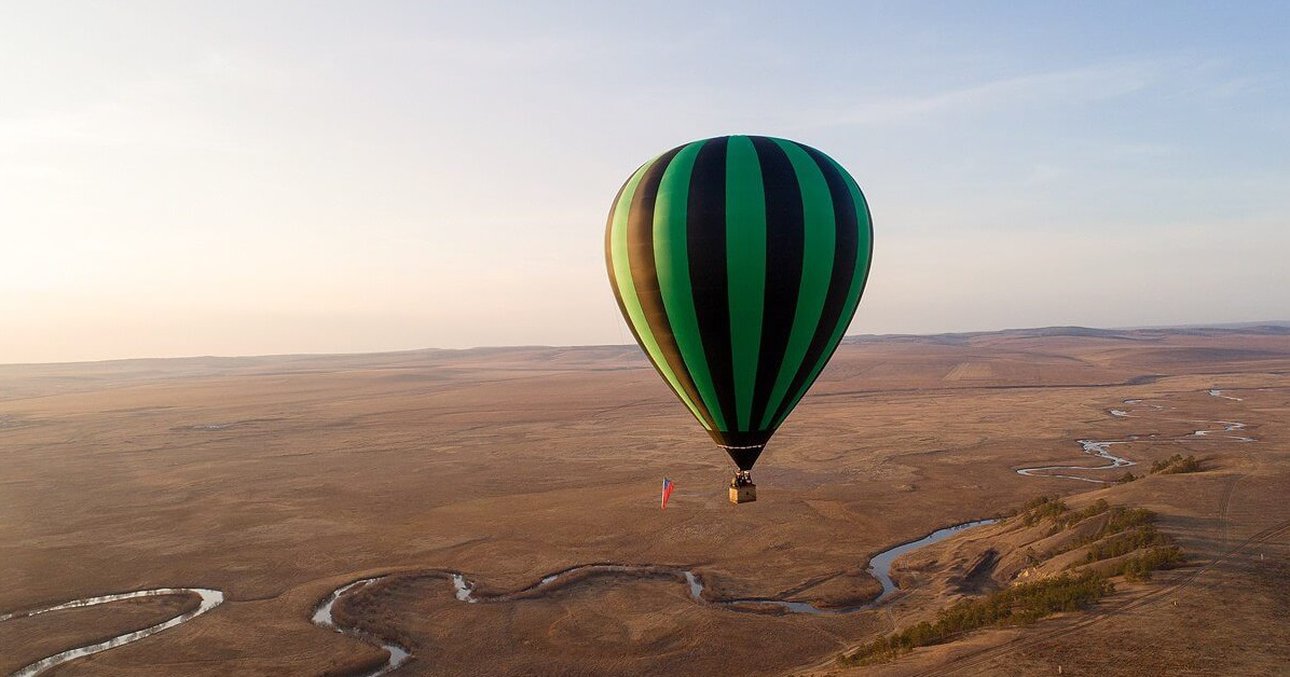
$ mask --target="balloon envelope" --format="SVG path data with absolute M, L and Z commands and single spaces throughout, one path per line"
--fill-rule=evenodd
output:
M 692 414 L 743 471 L 751 468 L 766 444 L 818 376 L 848 328 L 864 289 L 872 253 L 872 227 L 868 207 L 856 182 L 840 165 L 818 150 L 789 140 L 757 136 L 727 136 L 691 142 L 662 154 L 638 168 L 620 189 L 608 217 L 605 248 L 611 286 L 629 328 L 656 369 Z

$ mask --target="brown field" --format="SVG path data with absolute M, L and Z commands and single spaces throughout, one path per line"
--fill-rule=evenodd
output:
M 1110 331 L 1044 330 L 936 337 L 891 337 L 848 342 L 769 447 L 755 471 L 760 501 L 735 507 L 725 500 L 731 466 L 632 347 L 518 348 L 332 356 L 206 358 L 0 367 L 0 615 L 83 597 L 156 587 L 208 587 L 226 592 L 225 604 L 177 628 L 54 669 L 48 674 L 212 675 L 340 673 L 381 659 L 375 645 L 315 627 L 309 616 L 332 589 L 361 577 L 399 573 L 337 605 L 337 617 L 408 646 L 415 658 L 395 674 L 1056 674 L 1286 674 L 1290 651 L 1290 331 L 1266 330 Z M 900 559 L 894 573 L 904 592 L 879 609 L 838 616 L 752 614 L 691 600 L 683 582 L 670 575 L 594 575 L 509 601 L 468 605 L 455 600 L 446 572 L 464 572 L 483 596 L 521 590 L 551 573 L 590 562 L 692 568 L 706 583 L 705 598 L 772 597 L 843 606 L 874 597 L 878 587 L 864 571 L 870 555 L 946 525 L 997 515 L 1041 494 L 1062 494 L 1073 507 L 1096 500 L 1151 509 L 1191 562 L 1145 583 L 1125 583 L 1090 611 L 1053 617 L 1023 628 L 981 631 L 880 666 L 832 668 L 838 653 L 921 619 L 970 589 L 1006 585 L 1021 572 L 1016 553 L 1035 539 L 1007 525 L 982 528 Z M 0 671 L 176 615 L 192 600 L 157 598 L 0 623 Z M 1113 485 L 1017 475 L 1019 467 L 1098 463 L 1080 452 L 1079 439 L 1120 440 L 1139 437 L 1114 451 L 1144 466 L 1179 452 L 1201 457 L 1204 471 Z M 678 485 L 668 511 L 658 511 L 658 484 L 665 474 Z M 1000 553 L 998 565 L 963 583 L 987 547 Z M 1113 480 L 1121 470 L 1082 473 Z M 1232 420 L 1247 427 L 1221 433 Z

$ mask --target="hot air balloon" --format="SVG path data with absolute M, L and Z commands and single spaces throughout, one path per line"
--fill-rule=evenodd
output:
M 840 342 L 855 313 L 868 276 L 872 252 L 872 224 L 866 201 L 854 179 L 836 161 L 810 146 L 779 138 L 737 135 L 700 140 L 677 147 L 645 163 L 630 176 L 614 200 L 607 222 L 605 248 L 610 282 L 622 314 L 645 354 L 679 399 L 738 468 L 729 490 L 736 504 L 757 498 L 750 471 L 770 439 L 814 382 Z

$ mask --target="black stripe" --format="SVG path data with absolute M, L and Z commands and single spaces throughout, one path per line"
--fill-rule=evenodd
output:
M 804 248 L 804 223 L 802 199 L 797 176 L 787 155 L 773 140 L 763 137 L 750 136 L 760 163 L 766 204 L 766 272 L 763 320 L 758 367 L 750 420 L 759 423 L 763 417 L 788 344 L 797 304 L 802 272 Z
M 794 399 L 826 350 L 843 312 L 854 276 L 858 252 L 859 236 L 855 207 L 845 180 L 831 161 L 816 149 L 796 144 L 810 155 L 823 174 L 829 189 L 832 200 L 835 225 L 835 244 L 832 274 L 819 322 L 797 373 L 794 377 L 786 395 L 773 420 L 777 420 L 795 403 Z
M 689 273 L 695 309 L 709 372 L 720 409 L 728 430 L 737 429 L 731 348 L 726 246 L 725 200 L 726 162 L 728 136 L 707 141 L 697 153 L 689 187 L 687 209 L 687 242 Z
M 681 387 L 710 427 L 715 427 L 715 421 L 695 387 L 691 376 L 676 343 L 665 308 L 657 275 L 653 238 L 653 225 L 657 194 L 664 171 L 683 146 L 679 146 L 662 155 L 645 173 L 638 185 L 632 200 L 627 222 L 627 236 L 628 258 L 634 284 L 646 323 Z

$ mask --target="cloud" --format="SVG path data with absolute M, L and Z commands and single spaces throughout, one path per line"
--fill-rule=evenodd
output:
M 880 98 L 864 101 L 844 110 L 834 112 L 822 121 L 823 125 L 878 125 L 897 124 L 945 114 L 987 110 L 1030 105 L 1068 105 L 1104 100 L 1129 94 L 1145 89 L 1160 77 L 1161 65 L 1151 62 L 1129 62 L 1116 64 L 1104 64 L 1003 78 L 929 94 Z

